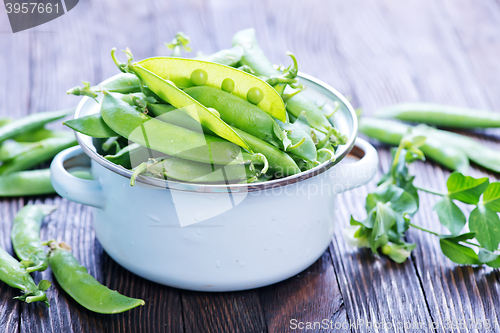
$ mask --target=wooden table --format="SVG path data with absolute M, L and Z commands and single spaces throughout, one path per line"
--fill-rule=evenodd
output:
M 296 54 L 301 70 L 325 81 L 347 96 L 369 116 L 379 106 L 405 101 L 425 101 L 500 110 L 500 0 L 371 0 L 245 1 L 199 0 L 138 2 L 131 0 L 81 1 L 73 10 L 56 20 L 28 31 L 12 34 L 4 10 L 0 10 L 0 113 L 14 117 L 73 106 L 79 99 L 65 94 L 65 90 L 85 80 L 95 83 L 118 72 L 109 55 L 109 49 L 130 47 L 137 59 L 170 53 L 162 43 L 170 41 L 179 29 L 191 36 L 193 49 L 208 53 L 230 46 L 232 34 L 242 28 L 255 27 L 262 47 L 275 63 L 289 63 L 284 51 L 291 50 Z M 368 251 L 348 247 L 341 233 L 351 214 L 356 218 L 364 218 L 364 197 L 375 186 L 373 180 L 369 185 L 347 193 L 340 197 L 339 223 L 330 247 L 317 262 L 308 269 L 284 282 L 264 288 L 234 293 L 201 293 L 175 289 L 149 282 L 123 269 L 108 256 L 95 238 L 90 208 L 53 196 L 0 199 L 0 245 L 11 252 L 10 227 L 14 215 L 25 203 L 55 203 L 61 208 L 44 221 L 42 232 L 43 239 L 57 239 L 71 244 L 75 255 L 100 282 L 127 295 L 146 299 L 146 306 L 118 315 L 99 315 L 85 310 L 66 295 L 56 283 L 48 292 L 51 306 L 27 304 L 12 299 L 19 292 L 0 283 L 0 332 L 283 332 L 294 331 L 290 320 L 306 323 L 325 319 L 341 326 L 340 331 L 383 331 L 381 323 L 393 323 L 397 331 L 428 332 L 431 322 L 438 322 L 438 332 L 452 331 L 441 326 L 448 321 L 467 320 L 468 328 L 453 331 L 499 331 L 500 288 L 498 272 L 484 268 L 457 267 L 442 255 L 436 238 L 411 230 L 407 240 L 419 243 L 409 260 L 399 266 L 385 258 L 376 258 Z M 418 184 L 443 190 L 449 172 L 430 161 L 412 166 Z M 422 193 L 420 210 L 413 221 L 436 231 L 439 226 L 436 214 L 430 209 L 437 198 Z M 489 146 L 499 148 L 499 131 L 489 130 L 471 135 Z M 381 173 L 387 170 L 390 157 L 388 147 L 378 145 Z M 493 179 L 499 176 L 474 166 L 471 175 L 487 175 Z M 488 318 L 493 328 L 476 330 L 471 323 L 483 323 Z M 54 280 L 48 270 L 34 277 Z M 371 322 L 373 326 L 347 324 Z M 418 330 L 412 325 L 427 325 Z M 329 331 L 317 328 L 306 331 Z

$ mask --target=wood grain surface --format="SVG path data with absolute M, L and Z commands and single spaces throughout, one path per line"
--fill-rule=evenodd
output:
M 191 36 L 194 52 L 210 53 L 230 46 L 232 35 L 242 28 L 255 27 L 260 44 L 274 63 L 288 63 L 285 51 L 292 50 L 299 60 L 300 70 L 323 80 L 350 98 L 355 107 L 362 107 L 367 116 L 379 107 L 397 102 L 424 101 L 500 110 L 500 0 L 311 0 L 307 1 L 291 0 L 187 0 L 183 1 L 81 0 L 74 9 L 55 21 L 12 35 L 5 10 L 0 12 L 0 116 L 21 117 L 27 114 L 73 107 L 79 100 L 66 95 L 65 91 L 85 80 L 96 83 L 118 72 L 109 55 L 112 46 L 122 50 L 129 46 L 137 59 L 170 53 L 162 44 L 171 40 L 178 30 Z M 59 205 L 59 209 L 45 220 L 42 227 L 42 238 L 63 240 L 72 245 L 74 255 L 102 283 L 127 295 L 145 299 L 147 305 L 119 315 L 99 315 L 86 310 L 73 301 L 55 282 L 50 270 L 34 274 L 36 282 L 44 277 L 55 284 L 48 292 L 51 308 L 38 304 L 26 304 L 13 299 L 19 292 L 0 282 L 0 332 L 324 332 L 331 331 L 348 332 L 500 332 L 500 287 L 498 271 L 486 268 L 459 267 L 441 255 L 437 238 L 411 229 L 407 239 L 418 244 L 410 259 L 400 266 L 383 257 L 375 257 L 368 251 L 348 247 L 341 232 L 351 216 L 364 219 L 364 196 L 376 186 L 374 180 L 368 185 L 343 194 L 339 197 L 338 225 L 330 247 L 316 263 L 295 277 L 268 287 L 236 293 L 203 293 L 180 290 L 149 282 L 125 270 L 105 254 L 94 233 L 91 209 L 55 196 L 0 199 L 0 246 L 12 253 L 10 229 L 14 214 L 24 205 L 35 202 Z M 449 171 L 431 162 L 418 162 L 410 168 L 420 185 L 443 190 Z M 413 222 L 439 232 L 438 216 L 430 209 L 437 199 L 429 194 L 421 194 L 421 207 Z M 292 330 L 291 319 L 301 322 L 316 322 L 324 319 L 340 324 L 339 329 Z M 496 130 L 466 133 L 500 151 L 500 132 Z M 379 152 L 381 173 L 387 171 L 390 158 L 389 148 L 374 142 Z M 500 176 L 474 165 L 471 175 L 487 175 L 494 181 Z M 391 323 L 394 328 L 386 329 L 376 324 Z M 444 327 L 449 321 L 458 323 L 456 327 Z M 466 320 L 466 326 L 458 326 L 460 320 Z M 492 328 L 483 327 L 487 319 Z

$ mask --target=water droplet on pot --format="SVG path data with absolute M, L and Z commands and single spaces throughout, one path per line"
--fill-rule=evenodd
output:
M 216 260 L 216 267 L 219 268 L 220 268 L 221 264 L 219 260 Z
M 196 229 L 197 234 L 199 235 L 203 234 L 202 233 L 201 229 L 197 228 L 199 229 Z

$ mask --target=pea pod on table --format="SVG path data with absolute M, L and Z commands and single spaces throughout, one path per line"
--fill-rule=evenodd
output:
M 500 127 L 500 113 L 466 108 L 443 105 L 428 103 L 403 103 L 396 104 L 379 109 L 374 116 L 381 118 L 393 118 L 405 121 L 430 124 L 439 126 L 457 128 L 479 128 Z
M 0 166 L 0 175 L 7 175 L 14 172 L 28 169 L 48 160 L 55 156 L 61 151 L 77 144 L 76 140 L 73 133 L 69 132 L 65 136 L 50 138 L 40 141 L 31 149 L 11 159 Z
M 62 288 L 66 292 L 77 302 L 84 307 L 95 312 L 105 314 L 113 314 L 123 312 L 145 304 L 143 300 L 128 297 L 110 289 L 100 283 L 88 273 L 87 269 L 81 265 L 64 244 L 59 245 L 54 242 L 50 242 L 49 264 L 58 283 Z
M 65 117 L 73 113 L 75 109 L 68 109 L 68 110 L 48 112 L 37 113 L 31 114 L 27 116 L 9 123 L 5 125 L 0 127 L 0 143 L 1 143 L 8 139 L 13 138 L 19 135 L 42 127 L 46 124 Z
M 459 171 L 466 174 L 469 168 L 469 161 L 466 154 L 461 150 L 449 144 L 450 142 L 437 139 L 418 130 L 414 127 L 397 122 L 388 120 L 365 118 L 361 118 L 359 122 L 359 130 L 363 133 L 382 142 L 397 146 L 400 142 L 404 135 L 411 131 L 416 134 L 426 136 L 425 144 L 420 148 L 425 155 L 436 162 L 452 170 Z
M 17 256 L 28 273 L 36 271 L 43 271 L 48 267 L 47 256 L 42 246 L 42 242 L 39 235 L 42 221 L 44 217 L 54 211 L 58 207 L 49 205 L 25 205 L 16 215 L 13 222 L 11 233 L 11 238 L 14 250 Z
M 3 143 L 0 147 L 0 161 L 5 162 L 11 160 L 40 146 L 40 142 L 48 138 L 67 137 L 72 134 L 67 131 L 54 131 L 43 129 L 43 131 L 37 131 L 30 137 L 26 134 L 23 135 L 22 140 L 17 141 L 18 137 L 14 138 L 17 140 L 9 140 Z M 29 141 L 24 141 L 24 139 L 29 139 Z
M 12 173 L 8 175 L 0 175 L 0 197 L 10 197 L 27 196 L 52 194 L 56 193 L 51 182 L 50 169 L 38 169 L 34 170 L 22 171 Z M 74 170 L 69 172 L 76 177 L 84 179 L 92 179 L 92 178 L 88 171 L 82 170 Z
M 488 147 L 474 139 L 467 136 L 451 132 L 440 130 L 422 124 L 415 127 L 416 130 L 423 135 L 433 138 L 463 152 L 470 160 L 483 167 L 496 172 L 500 172 L 500 156 L 499 151 Z
M 43 302 L 49 307 L 49 303 L 47 297 L 44 291 L 50 287 L 50 282 L 46 280 L 41 280 L 37 286 L 22 264 L 14 258 L 2 248 L 0 248 L 0 280 L 12 287 L 19 289 L 23 291 L 23 295 L 14 298 L 27 302 L 26 303 L 38 302 L 39 301 Z
M 48 129 L 44 127 L 41 127 L 35 130 L 24 132 L 12 138 L 14 141 L 24 143 L 32 143 L 40 141 L 48 138 L 65 136 L 68 135 L 68 131 L 52 130 Z

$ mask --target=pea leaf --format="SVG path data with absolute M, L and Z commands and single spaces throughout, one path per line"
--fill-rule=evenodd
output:
M 419 199 L 417 191 L 413 184 L 413 181 L 415 177 L 410 175 L 408 169 L 407 164 L 413 161 L 407 161 L 407 157 L 406 150 L 402 149 L 398 159 L 396 163 L 392 167 L 390 171 L 382 177 L 378 184 L 379 186 L 383 183 L 388 182 L 393 184 L 403 189 L 409 193 L 413 196 L 417 204 L 417 209 L 418 207 Z M 391 149 L 393 160 L 395 159 L 398 148 Z
M 484 206 L 488 208 L 497 212 L 500 212 L 500 182 L 493 182 L 495 183 L 490 183 L 486 189 L 483 195 L 483 202 Z
M 471 212 L 469 219 L 469 229 L 474 232 L 476 232 L 476 238 L 479 243 L 486 249 L 490 251 L 494 251 L 497 249 L 500 242 L 500 219 L 497 213 L 481 204 Z
M 475 232 L 469 232 L 461 234 L 457 235 L 439 235 L 440 239 L 446 239 L 453 242 L 457 242 L 469 240 L 474 238 L 476 234 Z
M 437 214 L 442 225 L 446 227 L 453 235 L 458 235 L 466 223 L 466 217 L 460 209 L 449 197 L 445 196 L 434 204 L 433 209 Z
M 410 256 L 411 252 L 416 246 L 417 245 L 413 243 L 395 244 L 389 243 L 381 247 L 381 249 L 383 254 L 388 256 L 389 257 L 394 261 L 397 263 L 403 263 Z
M 391 202 L 391 209 L 398 213 L 405 213 L 412 214 L 416 212 L 418 208 L 414 197 L 409 193 L 393 184 L 384 183 L 378 187 L 375 191 L 369 194 L 366 199 L 366 210 L 369 211 L 376 207 L 377 203 L 381 202 L 382 203 Z
M 491 262 L 495 260 L 500 256 L 496 254 L 487 250 L 480 248 L 478 254 L 478 258 L 480 262 L 485 263 Z
M 486 263 L 486 265 L 487 265 L 493 268 L 500 268 L 500 257 L 499 255 L 496 259 Z
M 388 234 L 392 226 L 396 224 L 396 220 L 395 213 L 390 207 L 390 202 L 384 204 L 379 201 L 376 206 L 376 217 L 374 223 L 370 241 L 370 245 L 373 252 L 376 253 L 378 248 L 386 244 L 387 244 L 389 238 Z
M 443 253 L 452 261 L 458 264 L 469 265 L 480 265 L 481 263 L 478 258 L 478 255 L 470 248 L 462 245 L 455 241 L 451 238 L 440 238 L 440 246 Z
M 480 262 L 489 266 L 493 268 L 500 268 L 500 255 L 491 252 L 481 248 L 482 249 L 479 249 L 478 257 Z
M 51 286 L 51 282 L 47 280 L 41 280 L 38 284 L 38 286 L 37 286 L 39 290 L 44 291 L 45 291 Z
M 477 204 L 481 195 L 485 190 L 488 186 L 490 180 L 486 177 L 476 179 L 470 176 L 465 176 L 458 172 L 453 172 L 449 177 L 447 181 L 448 195 L 451 199 L 455 199 L 463 202 L 469 204 Z
M 369 238 L 370 230 L 360 225 L 355 225 L 351 224 L 343 229 L 343 234 L 345 239 L 349 246 L 358 247 L 369 247 Z M 353 219 L 351 216 L 351 220 Z

